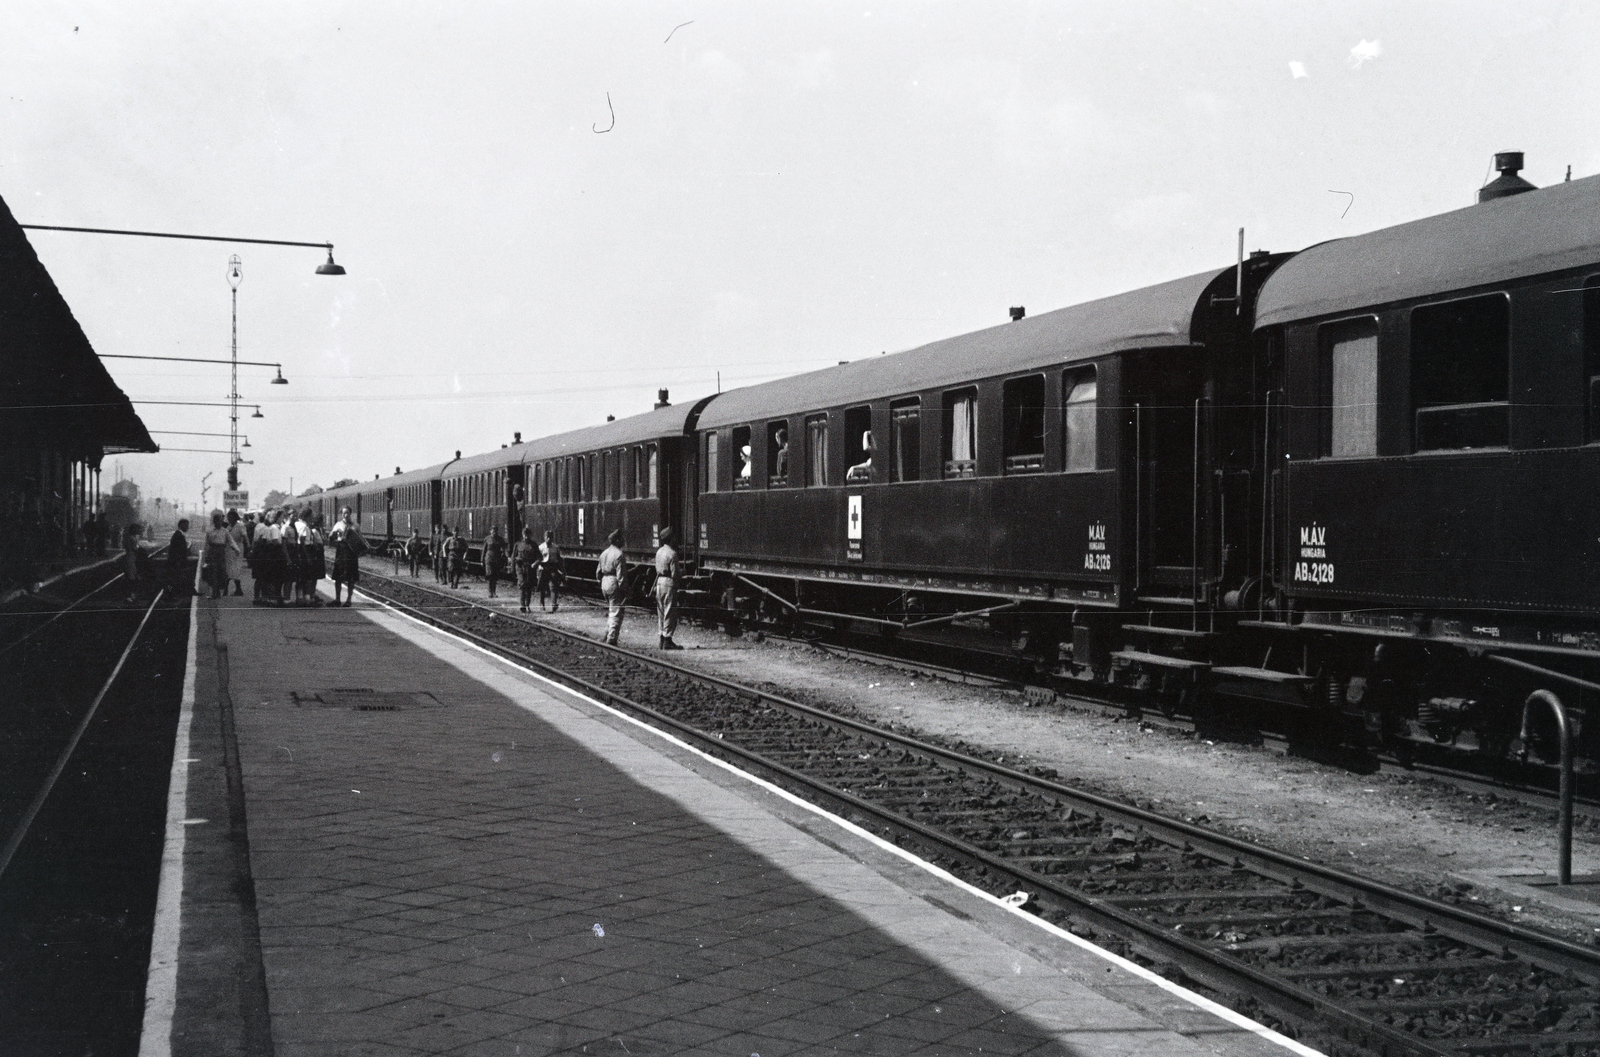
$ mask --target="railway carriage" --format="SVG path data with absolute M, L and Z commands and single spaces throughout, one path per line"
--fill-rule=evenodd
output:
M 1303 656 L 1303 671 L 1322 676 L 1332 706 L 1383 724 L 1390 735 L 1416 734 L 1501 751 L 1517 732 L 1522 700 L 1536 686 L 1557 689 L 1582 714 L 1600 683 L 1600 372 L 1600 177 L 1490 200 L 1461 210 L 1308 249 L 1280 268 L 1262 292 L 1256 320 L 1261 353 L 1281 375 L 1283 391 L 1276 552 L 1280 620 L 1294 631 L 1279 656 Z M 1588 755 L 1600 748 L 1591 730 Z
M 1129 609 L 1189 607 L 1221 573 L 1209 543 L 1223 528 L 1213 517 L 1210 481 L 1230 463 L 1249 461 L 1248 427 L 1236 431 L 1247 445 L 1220 448 L 1216 438 L 1229 436 L 1210 404 L 1240 398 L 1217 380 L 1224 366 L 1247 360 L 1248 312 L 1239 309 L 1279 259 L 1262 255 L 1228 268 L 1048 313 L 914 349 L 724 394 L 702 416 L 697 437 L 701 561 L 727 606 L 748 616 L 803 615 L 872 620 L 887 630 L 980 617 L 1043 665 L 1056 662 L 1062 642 L 1075 642 L 1080 661 L 1108 675 Z M 1230 517 L 1242 543 L 1251 499 L 1248 480 Z M 1230 560 L 1241 570 L 1250 564 L 1242 547 Z
M 447 463 L 441 463 L 426 468 L 397 474 L 386 481 L 386 498 L 390 505 L 390 545 L 401 547 L 414 529 L 425 539 L 429 539 L 435 525 L 439 525 L 442 512 L 441 477 Z
M 611 531 L 622 530 L 624 551 L 641 567 L 629 584 L 637 594 L 648 586 L 649 570 L 643 566 L 659 545 L 660 529 L 675 526 L 684 567 L 693 568 L 694 481 L 693 431 L 705 408 L 720 397 L 705 397 L 691 404 L 669 405 L 663 390 L 656 408 L 646 413 L 527 444 L 527 502 L 523 514 L 539 540 L 549 530 L 563 549 L 569 573 L 589 577 Z
M 391 536 L 387 482 L 378 478 L 349 487 L 356 501 L 347 503 L 351 508 L 354 522 L 375 552 L 382 552 Z
M 524 497 L 524 461 L 526 449 L 518 433 L 515 442 L 497 450 L 463 458 L 457 451 L 456 458 L 443 466 L 439 473 L 439 515 L 443 524 L 456 530 L 469 541 L 468 564 L 481 567 L 484 543 L 494 528 L 509 542 L 522 530 L 521 507 Z

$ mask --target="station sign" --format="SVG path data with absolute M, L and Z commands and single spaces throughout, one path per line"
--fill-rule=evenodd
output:
M 238 510 L 242 513 L 249 508 L 249 494 L 247 490 L 224 490 L 223 495 L 223 509 L 228 510 Z

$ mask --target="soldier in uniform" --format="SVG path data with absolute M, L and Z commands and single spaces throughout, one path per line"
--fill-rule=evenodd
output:
M 625 581 L 627 565 L 625 555 L 621 547 L 622 535 L 621 530 L 613 530 L 608 537 L 609 546 L 601 553 L 597 566 L 597 579 L 608 606 L 607 628 L 604 640 L 609 645 L 618 646 L 623 616 L 623 609 L 626 593 Z
M 668 526 L 659 533 L 660 546 L 655 556 L 656 579 L 655 590 L 658 609 L 659 627 L 659 648 L 665 650 L 677 650 L 682 648 L 672 640 L 678 619 L 676 605 L 676 581 L 679 576 L 677 551 L 673 548 L 674 532 Z

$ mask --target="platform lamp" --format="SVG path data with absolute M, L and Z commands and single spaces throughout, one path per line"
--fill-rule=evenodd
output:
M 120 235 L 187 240 L 227 242 L 250 244 L 324 248 L 328 252 L 326 261 L 314 269 L 317 275 L 339 276 L 347 271 L 333 260 L 333 243 L 273 240 L 122 229 L 107 229 L 67 226 L 22 224 L 22 229 Z M 233 354 L 230 361 L 233 365 L 233 383 L 230 389 L 231 431 L 235 438 L 230 446 L 230 459 L 227 477 L 230 491 L 238 489 L 237 401 L 237 286 L 242 277 L 238 255 L 230 257 L 228 277 L 233 293 Z M 288 384 L 278 364 L 278 372 L 271 384 Z M 258 405 L 252 417 L 263 418 Z M 159 357 L 138 357 L 154 359 Z

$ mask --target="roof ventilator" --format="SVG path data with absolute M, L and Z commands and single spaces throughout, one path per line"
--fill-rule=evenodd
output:
M 1536 186 L 1517 175 L 1524 164 L 1524 152 L 1501 152 L 1494 155 L 1494 168 L 1502 174 L 1481 188 L 1478 194 L 1479 203 L 1536 190 Z
M 1026 314 L 1025 306 L 1011 306 L 1009 310 L 1010 314 L 1010 318 L 1013 322 L 1018 321 L 1024 318 Z

